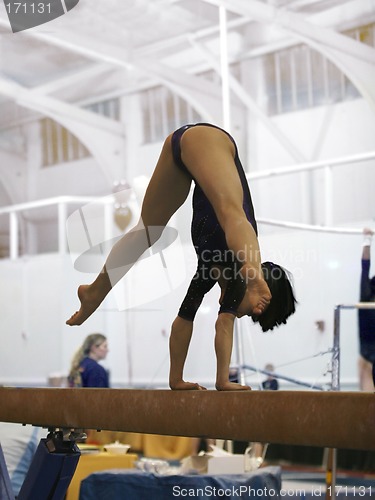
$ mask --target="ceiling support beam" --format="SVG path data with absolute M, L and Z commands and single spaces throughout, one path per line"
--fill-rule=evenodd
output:
M 375 50 L 370 47 L 331 29 L 326 28 L 305 20 L 305 16 L 299 13 L 291 12 L 285 8 L 278 8 L 262 2 L 259 0 L 202 0 L 208 3 L 216 5 L 223 5 L 230 11 L 242 16 L 250 16 L 256 21 L 279 26 L 286 29 L 290 33 L 308 38 L 332 47 L 375 65 Z
M 81 70 L 77 70 L 76 72 L 67 74 L 62 77 L 52 80 L 32 88 L 32 93 L 43 95 L 47 95 L 76 86 L 79 84 L 83 84 L 87 85 L 89 80 L 95 79 L 109 72 L 113 72 L 113 68 L 111 65 L 104 63 L 99 63 L 97 64 L 92 64 Z
M 303 42 L 317 50 L 339 67 L 356 87 L 375 112 L 375 87 L 373 83 L 375 79 L 375 49 L 331 29 L 328 29 L 305 20 L 303 15 L 269 5 L 257 0 L 202 0 L 215 5 L 223 5 L 230 11 L 243 16 L 250 16 L 258 22 L 276 25 L 286 30 Z
M 206 80 L 168 67 L 157 62 L 153 59 L 141 58 L 131 59 L 123 48 L 109 44 L 98 43 L 94 40 L 77 33 L 73 34 L 60 29 L 53 35 L 31 30 L 27 35 L 32 37 L 96 61 L 102 61 L 132 71 L 137 70 L 144 74 L 156 77 L 159 81 L 189 102 L 206 120 L 221 123 L 222 119 L 220 108 L 221 99 L 220 88 Z M 0 20 L 0 26 L 4 25 L 4 21 Z
M 236 78 L 229 74 L 229 83 L 231 91 L 235 94 L 251 113 L 259 119 L 274 137 L 277 140 L 296 162 L 305 162 L 306 158 L 302 154 L 280 129 L 273 120 L 268 117 L 260 108 L 252 97 L 246 91 Z M 220 74 L 220 66 L 216 57 L 203 45 L 191 38 L 191 43 L 198 48 L 216 72 Z
M 17 104 L 38 112 L 53 119 L 68 129 L 84 144 L 98 162 L 108 180 L 112 183 L 116 179 L 123 168 L 123 158 L 125 134 L 123 125 L 107 118 L 47 96 L 39 95 L 28 89 L 8 79 L 0 78 L 0 94 L 15 100 Z

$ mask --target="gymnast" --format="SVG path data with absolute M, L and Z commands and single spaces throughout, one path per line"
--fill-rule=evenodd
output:
M 102 270 L 91 284 L 78 287 L 80 308 L 66 323 L 71 326 L 80 325 L 95 311 L 113 287 L 128 271 L 147 249 L 158 240 L 171 217 L 187 199 L 193 179 L 195 183 L 193 198 L 192 239 L 198 257 L 198 267 L 177 316 L 172 325 L 170 340 L 170 367 L 169 386 L 176 390 L 201 390 L 206 389 L 196 383 L 184 381 L 183 370 L 193 330 L 194 317 L 206 293 L 218 282 L 221 289 L 220 307 L 215 326 L 215 350 L 217 361 L 216 390 L 247 390 L 251 388 L 229 381 L 229 368 L 232 351 L 234 320 L 245 315 L 251 316 L 254 322 L 258 322 L 265 332 L 285 322 L 295 310 L 295 299 L 287 272 L 279 266 L 269 262 L 261 264 L 261 258 L 253 206 L 248 185 L 235 142 L 227 132 L 212 124 L 200 123 L 193 125 L 185 125 L 167 137 L 145 194 L 138 224 L 115 244 L 109 254 Z

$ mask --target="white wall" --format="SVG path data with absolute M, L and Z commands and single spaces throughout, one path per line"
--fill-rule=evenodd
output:
M 43 168 L 39 169 L 36 175 L 36 186 L 33 199 L 40 199 L 68 194 L 73 196 L 76 195 L 98 196 L 106 194 L 112 189 L 112 185 L 97 164 L 93 158 L 86 158 L 81 160 Z
M 41 382 L 45 383 L 47 374 L 57 370 L 60 362 L 59 356 L 63 339 L 61 333 L 61 295 L 62 269 L 61 262 L 54 256 L 44 254 L 31 258 L 20 259 L 16 261 L 0 260 L 1 285 L 0 292 L 1 337 L 2 347 L 0 351 L 0 373 L 1 383 L 10 383 L 25 384 L 36 382 Z

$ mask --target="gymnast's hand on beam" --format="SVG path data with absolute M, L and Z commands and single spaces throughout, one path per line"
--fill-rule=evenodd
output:
M 202 386 L 197 383 L 187 382 L 186 382 L 182 380 L 173 384 L 170 384 L 170 388 L 173 390 L 207 390 L 206 388 Z
M 248 390 L 246 391 L 252 390 L 250 386 L 228 381 L 222 384 L 215 383 L 217 384 L 215 386 L 218 391 L 237 391 Z

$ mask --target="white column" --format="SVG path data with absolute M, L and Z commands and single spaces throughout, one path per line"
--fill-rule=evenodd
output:
M 10 212 L 9 217 L 10 215 L 10 259 L 14 260 L 18 258 L 19 238 L 19 226 L 18 222 L 17 213 L 15 212 Z
M 329 165 L 327 165 L 324 170 L 325 174 L 325 226 L 329 226 L 333 224 L 333 176 L 332 167 Z
M 60 255 L 65 255 L 67 249 L 66 240 L 66 229 L 67 211 L 67 207 L 66 203 L 59 203 L 58 206 L 58 250 Z
M 222 91 L 223 124 L 223 126 L 229 133 L 231 128 L 230 107 L 230 97 L 229 74 L 228 49 L 227 28 L 227 14 L 226 10 L 224 6 L 220 6 L 219 9 L 220 33 L 220 47 L 221 69 Z

